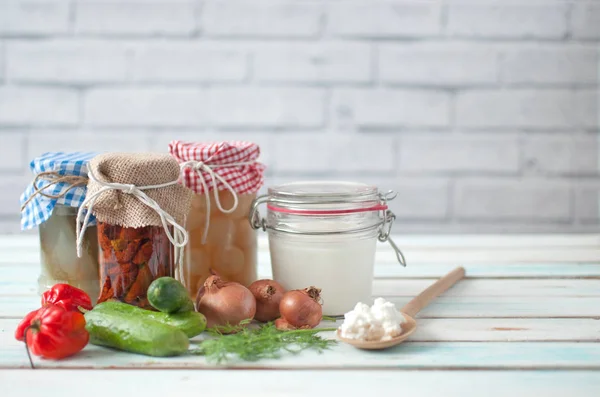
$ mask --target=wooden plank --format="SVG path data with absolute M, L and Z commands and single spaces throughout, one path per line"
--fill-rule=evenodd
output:
M 498 342 L 537 341 L 568 341 L 587 342 L 600 341 L 600 319 L 526 319 L 485 318 L 481 319 L 419 319 L 418 327 L 415 333 L 410 337 L 410 341 L 421 342 L 476 342 L 494 341 Z M 0 319 L 0 346 L 5 346 L 13 344 L 13 333 L 21 319 Z M 323 321 L 321 327 L 338 327 L 343 322 L 339 319 L 336 323 Z
M 576 296 L 581 297 L 600 296 L 600 279 L 503 279 L 499 280 L 487 279 L 464 279 L 447 292 L 445 296 L 461 296 L 465 297 L 476 296 Z M 37 272 L 33 268 L 29 271 L 13 272 L 0 268 L 0 295 L 26 295 L 37 294 Z M 389 296 L 415 296 L 432 284 L 433 279 L 375 279 L 373 285 L 373 295 L 378 296 L 382 295 Z
M 572 296 L 577 297 L 600 296 L 600 279 L 587 280 L 573 279 L 514 279 L 496 280 L 484 279 L 470 280 L 466 279 L 459 282 L 443 294 L 444 296 L 453 297 L 482 297 L 497 296 L 501 297 L 508 296 L 512 297 L 549 296 L 555 297 L 562 296 Z M 384 280 L 374 280 L 373 291 L 374 296 L 415 296 L 432 284 L 434 280 L 420 279 L 392 279 Z
M 467 272 L 467 278 L 600 278 L 600 262 L 593 264 L 561 263 L 476 263 L 464 265 Z M 443 263 L 437 264 L 425 263 L 404 267 L 395 262 L 390 263 L 376 262 L 374 272 L 375 278 L 438 278 L 455 268 L 458 264 L 450 263 Z M 13 283 L 22 283 L 35 282 L 40 273 L 40 263 L 26 263 L 10 262 L 0 267 L 0 294 L 3 286 Z M 272 278 L 271 265 L 268 261 L 263 260 L 258 267 L 258 274 L 260 278 Z
M 311 351 L 306 351 L 299 355 L 283 353 L 281 359 L 270 359 L 253 362 L 236 361 L 221 365 L 230 368 L 257 368 L 288 369 L 311 368 L 350 369 L 463 369 L 467 368 L 506 369 L 600 369 L 600 344 L 587 342 L 547 342 L 543 343 L 509 342 L 414 342 L 410 341 L 384 351 L 366 352 L 342 343 L 321 354 Z M 88 345 L 82 352 L 70 358 L 58 361 L 34 359 L 35 366 L 41 368 L 76 368 L 95 369 L 118 368 L 215 368 L 221 366 L 206 361 L 205 357 L 191 354 L 177 357 L 161 358 L 133 354 L 92 345 Z M 25 368 L 29 367 L 23 343 L 15 340 L 3 341 L 3 353 L 0 357 L 0 368 Z M 333 332 L 324 332 L 323 337 L 334 338 Z M 192 341 L 191 349 L 194 349 L 201 336 Z
M 600 248 L 591 248 L 551 250 L 545 249 L 525 249 L 517 250 L 491 249 L 440 250 L 433 251 L 419 250 L 406 250 L 405 255 L 408 264 L 431 263 L 459 263 L 463 264 L 482 263 L 488 262 L 493 263 L 511 262 L 524 263 L 546 262 L 547 263 L 563 263 L 567 262 L 580 263 L 597 263 L 600 256 Z M 395 257 L 394 253 L 387 251 L 378 251 L 376 257 L 376 262 L 392 262 Z
M 442 296 L 438 298 L 418 315 L 422 318 L 542 318 L 600 318 L 600 297 L 509 297 L 446 297 Z M 29 296 L 0 296 L 0 318 L 20 318 L 28 312 L 39 306 L 39 297 L 31 295 Z M 400 308 L 409 301 L 410 297 L 387 297 Z
M 539 248 L 514 250 L 487 248 L 478 249 L 466 248 L 453 250 L 445 249 L 434 250 L 416 249 L 403 249 L 409 266 L 425 263 L 453 263 L 465 264 L 488 263 L 597 263 L 600 257 L 600 248 L 579 248 L 554 250 Z M 12 249 L 9 254 L 0 257 L 0 265 L 5 266 L 16 262 L 23 264 L 39 264 L 39 257 L 37 245 L 21 249 Z M 379 249 L 376 254 L 376 263 L 397 263 L 395 255 L 392 251 Z M 261 250 L 260 259 L 261 263 L 270 263 L 269 257 L 266 250 Z
M 590 264 L 564 263 L 506 263 L 502 264 L 494 263 L 474 263 L 464 265 L 466 270 L 467 278 L 573 278 L 600 277 L 600 263 Z M 376 278 L 438 278 L 446 274 L 458 265 L 454 263 L 438 264 L 419 264 L 405 268 L 396 263 L 390 263 L 378 262 L 375 267 L 374 274 Z
M 526 263 L 538 262 L 557 263 L 597 263 L 600 256 L 600 242 L 596 242 L 583 237 L 585 244 L 575 244 L 576 239 L 567 239 L 572 242 L 568 244 L 552 244 L 552 236 L 543 236 L 539 239 L 528 240 L 524 237 L 516 236 L 484 236 L 474 239 L 465 238 L 464 243 L 460 243 L 461 239 L 455 236 L 436 236 L 422 239 L 420 243 L 410 245 L 410 238 L 406 238 L 407 244 L 401 246 L 409 264 L 428 263 L 485 263 L 517 262 Z M 3 236 L 0 240 L 0 250 L 8 254 L 0 257 L 0 265 L 12 264 L 16 259 L 19 263 L 39 263 L 39 243 L 36 236 Z M 377 262 L 394 263 L 396 257 L 388 244 L 379 244 L 376 257 Z M 262 254 L 261 261 L 268 257 L 268 244 L 264 237 L 259 240 L 259 250 Z M 548 239 L 549 243 L 543 244 L 544 238 Z
M 415 234 L 406 235 L 394 233 L 392 237 L 400 246 L 408 248 L 447 248 L 452 247 L 475 248 L 514 248 L 521 247 L 532 248 L 539 247 L 552 249 L 580 247 L 600 247 L 600 234 L 595 233 L 575 234 L 467 234 L 434 235 L 430 234 L 423 235 Z M 24 233 L 9 235 L 4 235 L 0 241 L 0 249 L 26 247 L 39 245 L 39 238 L 36 230 Z M 259 247 L 268 247 L 268 238 L 266 233 L 258 232 Z M 386 243 L 380 246 L 387 247 Z
M 564 317 L 568 318 L 585 317 L 600 317 L 600 298 L 573 298 L 569 297 L 559 298 L 532 297 L 527 299 L 511 297 L 440 297 L 418 315 L 422 318 L 487 318 L 494 317 L 515 318 Z M 0 318 L 19 318 L 39 306 L 39 297 L 33 296 L 0 296 Z M 399 307 L 407 303 L 410 299 L 406 297 L 387 297 Z
M 553 248 L 594 247 L 600 247 L 600 234 L 585 233 L 587 234 L 486 234 L 464 234 L 442 235 L 408 235 L 394 234 L 392 237 L 397 244 L 408 247 L 429 248 L 445 248 L 452 247 L 475 248 L 507 248 L 511 249 L 521 247 L 532 248 L 536 247 Z
M 85 397 L 105 397 L 107 384 L 111 390 L 118 390 L 121 395 L 130 394 L 161 397 L 176 395 L 216 395 L 222 397 L 257 396 L 262 397 L 279 396 L 319 396 L 338 395 L 346 397 L 380 395 L 398 395 L 408 388 L 410 397 L 529 397 L 533 396 L 554 397 L 597 397 L 600 386 L 600 373 L 596 371 L 392 371 L 272 371 L 238 371 L 214 370 L 207 373 L 199 373 L 193 370 L 165 371 L 140 370 L 134 371 L 121 371 L 115 370 L 75 372 L 68 370 L 36 371 L 33 383 L 31 370 L 0 371 L 0 381 L 4 386 L 5 397 L 22 396 L 25 389 L 28 395 L 42 395 L 46 397 L 64 397 L 66 384 L 69 390 L 85 390 Z

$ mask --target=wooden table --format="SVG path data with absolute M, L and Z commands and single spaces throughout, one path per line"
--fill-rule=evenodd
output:
M 375 272 L 374 294 L 386 297 L 401 306 L 440 276 L 460 264 L 466 268 L 467 277 L 419 315 L 417 332 L 407 342 L 388 351 L 364 352 L 342 344 L 323 354 L 309 353 L 253 363 L 239 362 L 223 368 L 210 365 L 199 355 L 160 359 L 119 352 L 90 345 L 74 357 L 57 362 L 35 359 L 36 371 L 30 371 L 23 344 L 13 339 L 14 329 L 22 316 L 39 305 L 35 282 L 39 273 L 37 237 L 7 236 L 0 239 L 0 396 L 37 395 L 47 397 L 69 394 L 110 397 L 133 395 L 147 396 L 204 395 L 266 396 L 277 395 L 375 395 L 464 397 L 473 396 L 600 396 L 600 235 L 562 236 L 518 236 L 397 236 L 396 241 L 404 249 L 409 265 L 406 269 L 398 266 L 388 245 L 380 244 Z M 266 240 L 260 240 L 260 275 L 268 277 L 270 272 Z M 334 339 L 333 333 L 323 334 Z

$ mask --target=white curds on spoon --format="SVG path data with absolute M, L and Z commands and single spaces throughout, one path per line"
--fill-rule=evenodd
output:
M 465 269 L 462 267 L 458 267 L 434 283 L 409 302 L 400 310 L 406 321 L 402 325 L 402 333 L 392 339 L 383 341 L 367 341 L 355 339 L 343 338 L 339 329 L 337 331 L 337 337 L 342 341 L 360 349 L 373 350 L 378 350 L 385 349 L 400 344 L 405 340 L 416 330 L 417 326 L 414 316 L 429 304 L 431 301 L 451 287 L 465 276 Z

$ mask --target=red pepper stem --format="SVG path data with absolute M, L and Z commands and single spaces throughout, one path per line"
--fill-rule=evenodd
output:
M 32 360 L 27 341 L 27 334 L 31 327 L 32 326 L 29 326 L 25 328 L 24 333 L 24 343 L 26 348 L 26 352 L 28 357 L 31 368 L 31 369 L 35 369 L 35 367 Z

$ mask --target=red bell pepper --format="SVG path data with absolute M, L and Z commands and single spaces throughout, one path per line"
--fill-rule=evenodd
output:
M 19 339 L 19 330 L 22 328 L 26 343 L 30 352 L 35 355 L 50 359 L 61 359 L 72 355 L 83 349 L 89 341 L 89 334 L 85 328 L 85 317 L 80 312 L 72 311 L 67 311 L 63 307 L 55 305 L 48 305 L 34 312 L 29 313 L 18 327 L 15 336 Z
M 24 332 L 27 327 L 28 327 L 35 316 L 40 309 L 37 309 L 27 314 L 19 324 L 15 332 L 15 338 L 19 341 L 24 341 Z
M 90 297 L 82 290 L 67 284 L 55 284 L 53 287 L 42 294 L 42 308 L 51 304 L 60 306 L 69 311 L 79 311 L 79 306 L 86 310 L 92 310 L 92 305 Z

